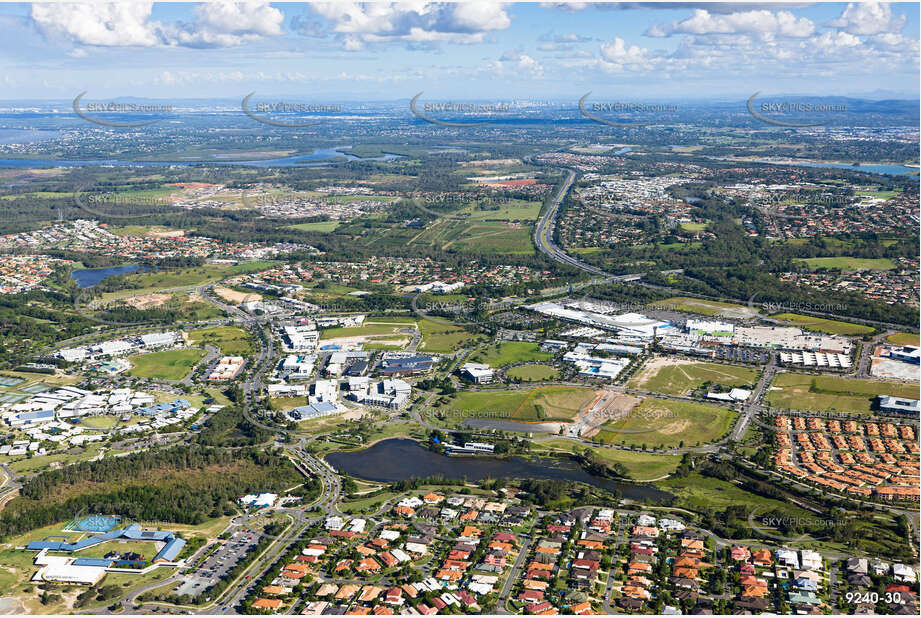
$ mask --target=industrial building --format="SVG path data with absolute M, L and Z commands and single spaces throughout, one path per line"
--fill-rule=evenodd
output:
M 488 364 L 474 363 L 466 363 L 459 368 L 461 375 L 475 384 L 483 384 L 492 383 L 495 374 Z
M 245 363 L 244 357 L 235 356 L 225 356 L 220 359 L 207 377 L 208 381 L 224 381 L 234 379 L 241 371 Z
M 363 386 L 358 386 L 352 391 L 352 384 L 349 385 L 350 391 L 346 397 L 364 405 L 394 409 L 398 409 L 404 406 L 409 400 L 413 388 L 406 382 L 399 379 L 387 379 L 374 383 L 368 383 Z
M 917 417 L 921 412 L 921 405 L 919 405 L 919 400 L 895 397 L 886 395 L 879 395 L 878 400 L 879 410 L 883 412 L 898 414 L 903 415 L 908 415 Z
M 893 359 L 917 365 L 921 363 L 921 347 L 907 345 L 890 349 L 889 357 Z
M 380 369 L 380 373 L 390 376 L 407 375 L 413 375 L 429 371 L 432 367 L 435 361 L 433 357 L 425 355 L 415 355 L 411 356 L 384 358 L 381 362 Z

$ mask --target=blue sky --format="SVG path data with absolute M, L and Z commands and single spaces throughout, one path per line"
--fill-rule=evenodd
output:
M 519 3 L 473 2 L 450 4 L 415 2 L 398 3 L 182 3 L 0 4 L 0 99 L 68 99 L 85 90 L 91 98 L 127 96 L 164 99 L 242 96 L 253 91 L 329 102 L 402 99 L 424 90 L 427 97 L 567 100 L 591 90 L 599 96 L 663 100 L 746 97 L 755 91 L 787 94 L 918 97 L 919 3 L 759 3 L 629 3 L 601 6 L 578 3 Z

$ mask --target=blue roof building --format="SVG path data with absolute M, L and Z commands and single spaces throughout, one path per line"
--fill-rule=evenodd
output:
M 162 561 L 167 562 L 173 562 L 187 542 L 183 538 L 175 537 L 167 543 L 153 559 L 154 563 Z

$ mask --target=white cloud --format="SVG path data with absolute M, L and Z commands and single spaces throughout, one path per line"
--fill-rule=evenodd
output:
M 623 39 L 616 37 L 613 41 L 607 42 L 601 45 L 601 55 L 605 61 L 618 67 L 646 67 L 651 65 L 647 50 L 636 45 L 632 45 L 628 46 Z
M 861 35 L 872 35 L 884 33 L 899 33 L 905 25 L 905 15 L 893 16 L 890 4 L 875 2 L 849 3 L 840 16 L 827 25 L 843 29 L 850 34 Z
M 704 9 L 698 9 L 693 12 L 692 16 L 684 20 L 670 24 L 655 24 L 646 31 L 647 36 L 661 37 L 679 34 L 709 35 L 714 34 L 750 34 L 773 35 L 794 38 L 804 38 L 812 35 L 816 28 L 808 18 L 798 18 L 789 11 L 779 11 L 775 13 L 766 10 L 744 11 L 727 14 L 713 14 Z
M 363 48 L 365 44 L 376 44 L 397 42 L 420 43 L 453 42 L 465 44 L 482 42 L 488 32 L 507 29 L 512 23 L 502 4 L 482 1 L 447 4 L 414 0 L 409 2 L 390 3 L 324 2 L 309 5 L 317 14 L 331 22 L 330 31 L 338 36 L 346 49 L 354 50 Z
M 203 47 L 225 47 L 238 45 L 245 42 L 282 34 L 283 14 L 265 2 L 241 3 L 219 0 L 198 5 L 195 10 L 195 19 L 189 24 L 179 22 L 166 24 L 150 20 L 153 2 L 102 3 L 32 4 L 31 18 L 41 31 L 48 35 L 64 37 L 77 44 L 112 47 L 134 46 L 141 47 L 174 46 Z
M 147 47 L 157 45 L 159 41 L 157 34 L 158 23 L 149 21 L 152 9 L 153 2 L 137 2 L 133 3 L 79 4 L 73 3 L 59 4 L 33 3 L 31 7 L 31 17 L 42 32 L 49 35 L 61 35 L 81 44 L 101 46 L 142 46 Z

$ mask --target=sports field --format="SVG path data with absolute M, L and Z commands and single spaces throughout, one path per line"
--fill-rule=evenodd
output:
M 816 411 L 820 412 L 829 411 L 861 413 L 871 412 L 876 396 L 882 394 L 915 399 L 919 397 L 918 387 L 912 385 L 828 376 L 815 376 L 792 373 L 778 373 L 765 399 L 769 406 L 776 408 Z
M 686 447 L 713 442 L 728 432 L 731 423 L 735 417 L 735 413 L 730 409 L 718 406 L 688 402 L 648 398 L 625 419 L 606 423 L 602 426 L 601 431 L 591 440 L 603 443 L 633 445 L 643 445 L 668 448 L 678 447 L 683 443 Z
M 548 360 L 552 358 L 553 354 L 540 351 L 540 344 L 532 342 L 503 342 L 479 351 L 473 356 L 473 362 L 486 363 L 493 367 L 502 367 L 509 364 Z
M 674 395 L 685 395 L 708 383 L 732 387 L 755 386 L 759 373 L 751 368 L 704 362 L 686 362 L 665 357 L 656 357 L 647 362 L 643 369 L 627 382 L 627 387 Z
M 874 332 L 874 328 L 869 326 L 821 318 L 805 315 L 790 313 L 782 313 L 771 316 L 776 319 L 785 321 L 789 326 L 796 326 L 808 330 L 830 334 L 847 335 L 861 335 Z
M 848 272 L 864 270 L 887 270 L 895 268 L 896 264 L 890 258 L 865 258 L 843 257 L 825 257 L 821 258 L 810 258 L 802 260 L 811 268 L 816 269 L 822 268 L 827 269 L 835 269 Z
M 460 415 L 468 415 L 473 418 L 485 417 L 524 421 L 572 420 L 581 409 L 595 398 L 595 389 L 583 387 L 539 387 L 530 389 L 477 391 L 462 391 L 445 407 Z
M 556 379 L 560 373 L 555 368 L 549 365 L 534 363 L 536 364 L 528 364 L 520 365 L 511 368 L 506 371 L 506 375 L 511 378 L 518 379 L 525 382 L 532 382 Z
M 169 380 L 182 380 L 204 355 L 202 350 L 194 348 L 183 348 L 134 356 L 129 358 L 132 367 L 128 372 L 130 376 L 145 378 Z

